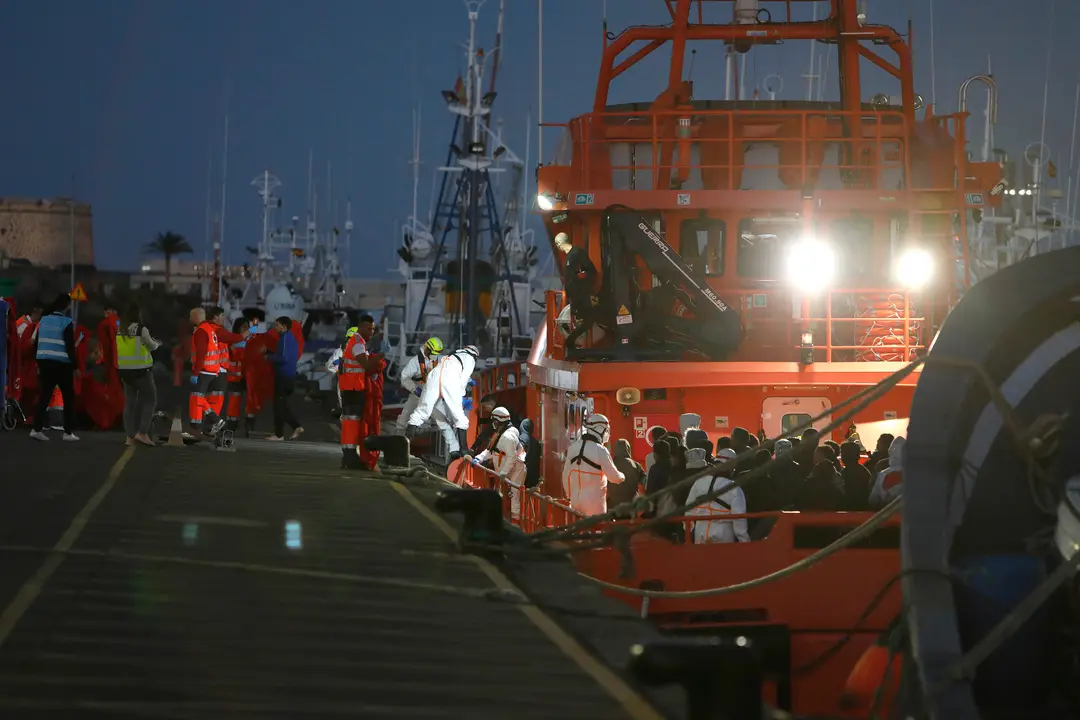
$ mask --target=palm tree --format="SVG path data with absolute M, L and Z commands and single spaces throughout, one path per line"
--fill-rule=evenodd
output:
M 174 256 L 195 252 L 183 235 L 170 231 L 163 233 L 158 233 L 154 241 L 145 246 L 145 251 L 164 256 L 165 260 L 165 281 L 166 289 L 170 288 L 171 270 L 171 261 Z

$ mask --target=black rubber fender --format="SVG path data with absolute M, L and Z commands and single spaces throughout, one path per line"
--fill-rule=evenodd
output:
M 1010 551 L 1038 528 L 1055 522 L 1036 508 L 1027 485 L 1023 457 L 984 385 L 973 370 L 946 363 L 951 360 L 980 364 L 1014 409 L 1013 415 L 1026 425 L 1043 413 L 1061 413 L 1078 406 L 1080 364 L 1080 246 L 1037 256 L 1002 270 L 970 289 L 946 320 L 932 346 L 913 398 L 905 450 L 902 542 L 903 591 L 907 622 L 925 717 L 937 720 L 982 720 L 969 680 L 954 680 L 932 698 L 928 692 L 943 685 L 948 670 L 963 656 L 952 583 L 948 574 L 956 557 Z

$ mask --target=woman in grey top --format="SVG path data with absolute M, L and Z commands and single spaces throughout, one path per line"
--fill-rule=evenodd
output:
M 155 445 L 149 434 L 156 407 L 156 387 L 152 370 L 152 359 L 149 367 L 135 368 L 124 368 L 122 363 L 118 360 L 119 375 L 125 391 L 125 404 L 123 419 L 127 445 L 138 443 L 149 446 Z M 137 344 L 151 352 L 160 347 L 161 343 L 152 337 L 149 331 L 142 323 L 140 307 L 132 305 L 121 315 L 118 337 L 121 342 L 133 339 L 137 340 Z

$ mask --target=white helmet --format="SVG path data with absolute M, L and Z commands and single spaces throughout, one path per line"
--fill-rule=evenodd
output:
M 609 432 L 610 426 L 609 420 L 605 415 L 598 413 L 593 413 L 587 417 L 584 423 L 584 428 L 592 434 L 605 440 Z
M 499 406 L 494 409 L 491 414 L 491 419 L 496 422 L 501 423 L 509 423 L 511 419 L 510 413 L 505 407 Z
M 461 352 L 468 354 L 475 358 L 479 358 L 480 353 L 477 347 L 473 345 L 468 345 L 460 349 L 460 353 Z

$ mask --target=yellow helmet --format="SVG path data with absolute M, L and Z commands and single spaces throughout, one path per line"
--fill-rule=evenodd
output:
M 358 331 L 358 327 L 354 326 L 347 330 L 345 335 L 346 339 L 348 339 L 355 335 Z
M 426 342 L 424 348 L 434 355 L 442 353 L 444 349 L 444 344 L 438 337 L 432 337 Z

